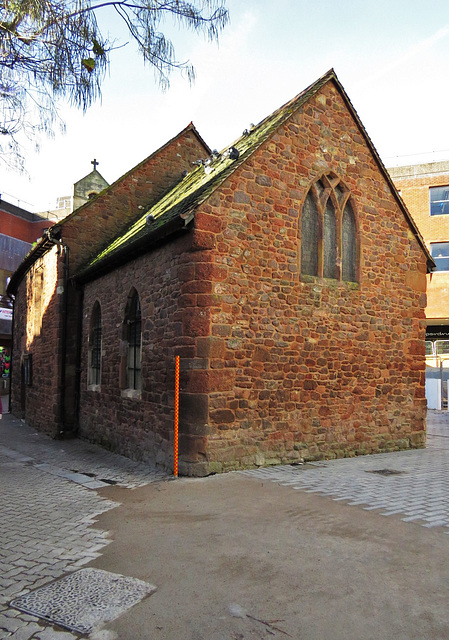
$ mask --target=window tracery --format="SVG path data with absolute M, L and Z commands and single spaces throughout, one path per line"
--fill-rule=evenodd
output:
M 300 249 L 301 257 L 300 261 L 302 274 L 352 282 L 357 282 L 358 266 L 358 238 L 356 217 L 350 201 L 350 192 L 337 175 L 332 172 L 324 175 L 311 186 L 305 198 L 301 216 L 301 245 Z

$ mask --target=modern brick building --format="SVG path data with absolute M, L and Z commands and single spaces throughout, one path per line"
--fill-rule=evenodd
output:
M 395 167 L 388 170 L 393 180 L 422 235 L 428 249 L 433 257 L 436 266 L 433 272 L 428 275 L 426 318 L 426 359 L 428 366 L 426 371 L 428 379 L 440 380 L 444 383 L 449 379 L 449 178 L 449 161 L 444 161 Z M 447 386 L 443 384 L 441 388 L 443 400 L 447 402 Z
M 42 235 L 44 230 L 50 226 L 51 222 L 40 216 L 3 200 L 0 195 L 0 392 L 3 397 L 9 394 L 12 321 L 12 302 L 6 294 L 7 285 L 12 274 L 17 268 L 27 253 L 31 250 L 32 246 Z
M 424 355 L 426 270 L 433 267 L 433 260 L 337 77 L 331 71 L 221 152 L 211 152 L 191 125 L 125 176 L 53 228 L 16 272 L 9 287 L 16 296 L 14 363 L 13 411 L 54 436 L 74 433 L 137 459 L 157 461 L 168 468 L 173 463 L 174 357 L 181 356 L 180 443 L 180 473 L 198 475 L 257 465 L 358 454 L 422 446 L 425 441 Z

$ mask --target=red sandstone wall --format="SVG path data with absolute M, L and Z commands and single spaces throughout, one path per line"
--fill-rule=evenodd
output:
M 56 437 L 61 429 L 60 400 L 60 379 L 61 372 L 60 361 L 62 348 L 60 314 L 62 292 L 57 290 L 57 284 L 61 284 L 61 260 L 55 247 L 37 261 L 20 285 L 17 292 L 14 313 L 13 355 L 12 370 L 12 411 L 16 416 L 25 418 L 28 423 L 38 430 Z M 30 355 L 32 359 L 32 386 L 22 386 L 21 369 L 24 355 Z M 41 286 L 35 284 L 43 275 Z M 36 296 L 37 286 L 41 292 Z
M 209 397 L 207 457 L 210 470 L 220 471 L 249 465 L 348 455 L 423 445 L 425 432 L 424 357 L 425 258 L 336 89 L 330 84 L 227 181 L 216 197 L 197 212 L 195 222 L 196 243 L 209 248 L 197 253 L 196 281 L 189 282 L 191 323 L 200 325 L 195 356 L 210 352 L 207 369 L 193 371 L 183 391 L 194 397 Z M 359 225 L 361 248 L 361 276 L 359 285 L 299 275 L 300 211 L 309 185 L 329 169 L 342 178 L 350 190 Z M 200 317 L 200 302 L 209 296 L 210 335 Z
M 144 460 L 156 454 L 160 462 L 170 466 L 173 423 L 173 355 L 181 354 L 181 407 L 180 472 L 194 474 L 288 461 L 350 455 L 423 445 L 425 434 L 424 358 L 424 320 L 426 259 L 336 89 L 329 83 L 316 98 L 294 117 L 218 190 L 196 213 L 193 234 L 170 243 L 85 287 L 80 434 L 130 456 Z M 360 283 L 356 284 L 299 275 L 300 211 L 309 185 L 327 171 L 338 173 L 350 190 L 358 219 L 361 247 Z M 119 345 L 126 298 L 133 285 L 141 295 L 143 326 L 142 395 L 137 399 L 122 398 L 118 380 L 120 363 Z M 101 392 L 87 390 L 87 332 L 95 299 L 101 303 L 104 335 Z
M 161 464 L 170 465 L 173 451 L 174 354 L 183 353 L 182 344 L 194 344 L 195 338 L 183 337 L 182 313 L 178 310 L 182 304 L 179 297 L 182 282 L 189 272 L 184 262 L 191 260 L 188 251 L 191 240 L 191 235 L 186 235 L 85 286 L 84 294 L 81 395 L 79 424 L 80 436 L 138 460 L 158 459 Z M 133 286 L 140 296 L 142 319 L 142 390 L 139 397 L 129 398 L 120 388 L 120 369 L 122 328 L 128 296 Z M 88 361 L 88 339 L 92 308 L 98 299 L 101 308 L 103 333 L 102 352 L 102 369 L 100 389 L 92 390 L 88 387 L 87 373 Z
M 34 304 L 30 278 L 41 263 L 40 259 L 20 285 L 17 294 L 15 325 L 16 335 L 34 335 L 25 341 L 16 339 L 13 379 L 13 412 L 26 418 L 28 423 L 37 429 L 57 435 L 64 424 L 65 430 L 73 432 L 77 429 L 78 381 L 78 292 L 68 286 L 68 319 L 66 335 L 64 397 L 64 408 L 61 402 L 61 372 L 56 370 L 56 362 L 60 363 L 62 332 L 62 316 L 61 295 L 56 292 L 56 281 L 51 260 L 43 259 L 45 286 L 52 291 L 52 300 L 42 320 L 42 326 L 37 336 L 33 332 Z M 71 276 L 90 256 L 95 255 L 121 231 L 142 214 L 142 210 L 156 200 L 181 178 L 184 170 L 193 168 L 191 163 L 209 152 L 191 125 L 179 135 L 119 180 L 100 196 L 83 206 L 63 222 L 63 242 L 69 246 L 69 268 Z M 33 367 L 36 372 L 34 387 L 26 387 L 21 384 L 20 364 L 23 353 L 32 353 Z

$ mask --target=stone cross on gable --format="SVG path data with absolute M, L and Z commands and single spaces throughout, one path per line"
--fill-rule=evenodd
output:
M 99 164 L 99 162 L 95 159 L 90 163 L 93 165 L 95 171 L 96 169 L 96 168 Z

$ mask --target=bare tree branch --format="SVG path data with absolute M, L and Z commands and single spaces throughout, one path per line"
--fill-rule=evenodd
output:
M 223 0 L 105 0 L 98 2 L 90 0 L 3 0 L 0 4 L 0 151 L 4 156 L 19 154 L 17 135 L 24 133 L 32 138 L 39 132 L 51 132 L 58 119 L 57 100 L 65 97 L 76 107 L 86 110 L 101 94 L 101 86 L 110 63 L 110 52 L 118 46 L 103 36 L 98 21 L 104 8 L 114 7 L 136 43 L 145 62 L 153 67 L 158 82 L 163 89 L 168 88 L 171 71 L 178 70 L 184 72 L 190 82 L 194 80 L 194 68 L 190 63 L 177 61 L 173 44 L 164 34 L 160 27 L 164 18 L 169 16 L 182 26 L 204 35 L 211 40 L 216 40 L 230 18 Z

